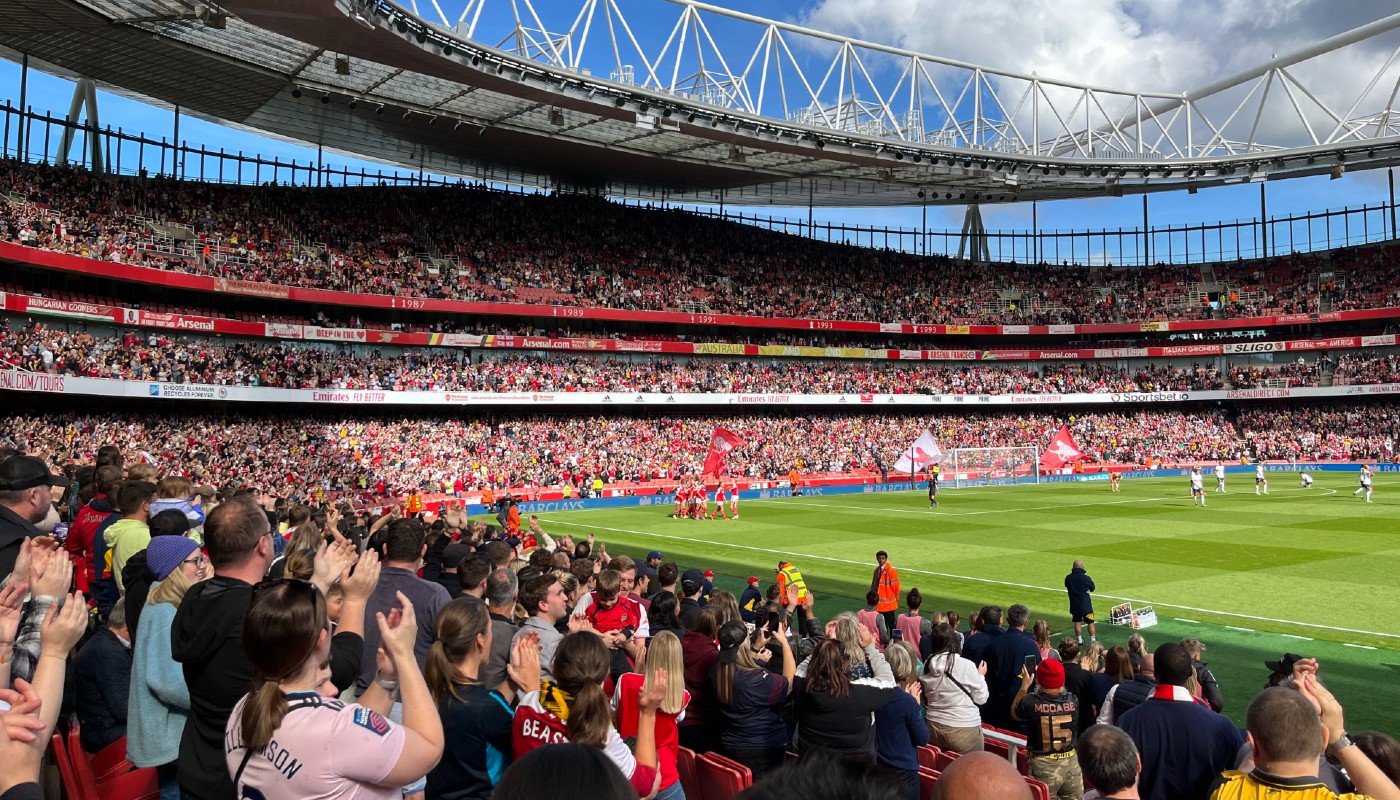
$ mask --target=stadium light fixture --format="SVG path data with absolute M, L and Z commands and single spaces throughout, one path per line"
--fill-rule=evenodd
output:
M 814 137 L 814 144 L 817 149 L 820 150 L 824 149 L 825 145 L 824 141 L 818 137 Z
M 922 200 L 926 198 L 926 193 L 924 189 L 920 189 L 917 193 L 917 197 Z
M 454 132 L 460 129 L 465 122 L 462 120 L 457 120 L 454 124 L 452 129 Z
M 320 102 L 324 105 L 329 104 L 331 99 L 330 94 L 327 92 L 322 95 Z
M 402 115 L 402 120 L 408 120 L 410 116 L 414 113 L 410 110 L 406 110 Z
M 435 126 L 439 117 L 435 115 L 430 117 L 427 123 L 430 126 Z
M 294 87 L 291 92 L 291 97 L 298 99 L 302 97 L 303 93 L 300 87 Z
M 895 151 L 894 157 L 897 161 L 901 161 L 905 158 L 903 152 L 899 151 Z
M 626 99 L 623 97 L 618 97 L 614 99 L 614 103 L 617 108 L 623 108 L 626 104 Z
M 912 158 L 913 162 L 917 164 L 922 162 L 922 158 L 921 154 L 915 153 Z
M 1067 176 L 1067 168 L 1062 166 L 1058 170 L 1059 176 Z
M 425 44 L 427 40 L 428 36 L 427 32 L 425 28 L 419 27 L 416 33 L 416 39 L 419 44 Z
M 950 192 L 945 192 L 945 199 L 947 200 L 951 200 L 952 198 L 952 193 Z
M 398 16 L 395 20 L 395 26 L 400 34 L 406 34 L 409 26 L 407 20 L 402 16 Z
M 358 99 L 352 98 L 347 102 L 347 107 L 351 110 L 355 110 L 358 106 Z
M 687 114 L 686 119 L 687 123 L 694 123 L 697 118 L 697 114 L 693 112 Z
M 1316 161 L 1316 156 L 1309 156 L 1305 162 L 1310 166 L 1315 165 Z
M 382 116 L 384 112 L 385 108 L 384 104 L 380 103 L 377 107 L 374 112 L 376 116 Z

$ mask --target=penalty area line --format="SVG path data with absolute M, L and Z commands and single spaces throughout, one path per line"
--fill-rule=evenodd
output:
M 542 518 L 543 522 L 571 527 L 628 534 L 719 547 L 858 566 L 866 568 L 873 567 L 873 563 L 812 554 L 680 536 L 572 522 L 555 518 Z M 1266 617 L 1107 594 L 1095 594 L 1101 598 L 1130 602 L 1138 605 L 1170 608 L 1234 618 L 1336 631 L 1396 640 L 1400 640 L 1400 634 L 1395 634 L 1346 628 L 1330 625 Z M 1063 596 L 1065 589 L 1028 584 L 903 567 L 900 571 L 937 577 L 1058 594 Z

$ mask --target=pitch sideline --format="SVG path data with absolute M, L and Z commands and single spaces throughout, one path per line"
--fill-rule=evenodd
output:
M 872 563 L 769 548 L 699 539 L 688 537 L 579 523 L 563 520 L 541 518 L 544 522 L 572 527 L 614 532 L 758 552 L 872 568 Z M 1395 634 L 1260 616 L 1105 594 L 1096 594 L 1096 597 L 1158 607 L 1170 608 L 1235 618 L 1343 632 L 1395 640 L 1400 640 L 1400 634 Z M 945 573 L 902 566 L 901 571 L 937 577 L 1059 594 L 1064 594 L 1064 588 L 1052 588 L 1014 582 Z

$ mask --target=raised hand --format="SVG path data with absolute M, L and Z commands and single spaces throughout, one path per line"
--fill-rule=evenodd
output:
M 61 609 L 56 606 L 50 607 L 41 625 L 41 657 L 51 655 L 66 657 L 81 638 L 87 627 L 88 616 L 86 603 L 82 593 L 79 591 L 67 596 Z M 71 561 L 69 569 L 71 575 Z
M 659 709 L 666 696 L 669 680 L 667 672 L 663 667 L 654 672 L 652 680 L 643 687 L 639 702 L 639 708 L 643 711 L 655 711 Z
M 540 661 L 540 650 L 538 634 L 531 633 L 520 637 L 514 642 L 507 670 L 508 677 L 515 686 L 524 691 L 534 691 L 540 686 L 542 673 Z

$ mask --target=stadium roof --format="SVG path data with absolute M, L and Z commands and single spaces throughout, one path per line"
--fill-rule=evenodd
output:
M 807 90 L 795 113 L 787 97 L 755 100 L 748 70 L 666 63 L 669 44 L 645 54 L 649 44 L 631 39 L 643 67 L 639 80 L 620 57 L 607 80 L 591 74 L 574 54 L 583 41 L 550 36 L 542 22 L 532 38 L 518 23 L 510 51 L 482 43 L 484 32 L 444 18 L 432 23 L 385 0 L 222 0 L 221 5 L 180 0 L 0 0 L 0 53 L 17 60 L 24 53 L 47 70 L 141 99 L 179 106 L 183 113 L 409 169 L 471 179 L 684 203 L 727 202 L 734 205 L 890 206 L 1117 195 L 1391 166 L 1400 161 L 1400 119 L 1392 120 L 1384 97 L 1399 72 L 1395 54 L 1374 73 L 1358 75 L 1356 102 L 1343 115 L 1311 91 L 1289 68 L 1400 30 L 1400 13 L 1190 93 L 1132 93 L 995 71 L 738 15 L 688 0 L 671 0 L 686 20 L 681 36 L 705 28 L 705 15 L 758 26 L 792 56 L 784 37 L 818 36 L 823 43 L 840 42 L 840 67 L 853 77 L 848 87 L 826 89 L 796 63 L 772 79 L 787 88 L 792 68 Z M 892 110 L 898 88 L 882 91 L 860 55 L 969 74 L 973 95 L 986 101 L 941 99 L 897 120 Z M 1296 112 L 1297 135 L 1272 143 L 1257 135 L 1271 86 Z M 1003 97 L 1019 80 L 1028 86 L 1018 104 Z M 947 87 L 949 78 L 929 76 L 928 88 Z M 622 39 L 609 18 L 614 53 Z M 684 71 L 693 78 L 682 87 L 675 77 Z

